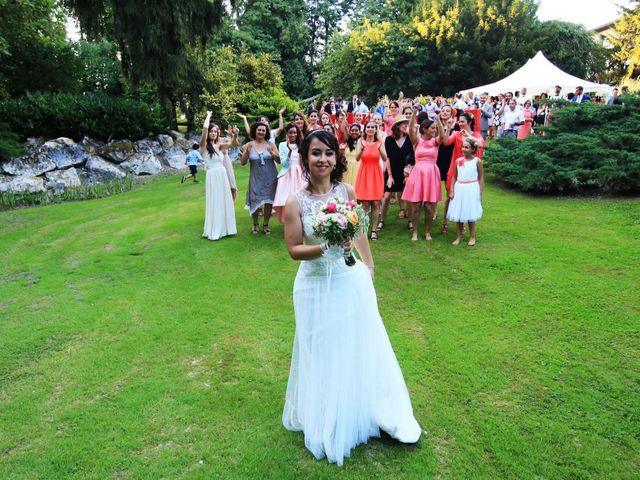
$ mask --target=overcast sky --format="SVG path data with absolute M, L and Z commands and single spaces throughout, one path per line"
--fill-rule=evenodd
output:
M 619 17 L 620 10 L 619 5 L 630 6 L 629 0 L 539 0 L 538 18 L 543 21 L 548 20 L 562 20 L 582 24 L 588 29 L 592 29 L 600 26 L 615 20 Z

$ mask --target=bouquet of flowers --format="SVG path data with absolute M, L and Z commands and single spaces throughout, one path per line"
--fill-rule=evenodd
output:
M 364 232 L 368 231 L 368 217 L 361 206 L 354 201 L 350 200 L 346 201 L 339 196 L 335 196 L 327 201 L 325 205 L 319 209 L 312 224 L 313 231 L 315 236 L 325 240 L 330 246 L 337 246 L 353 238 L 358 238 L 358 234 L 361 228 Z M 351 266 L 355 265 L 356 261 L 352 252 L 345 259 L 346 265 Z

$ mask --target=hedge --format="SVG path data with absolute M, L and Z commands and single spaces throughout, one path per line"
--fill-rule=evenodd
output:
M 140 101 L 115 97 L 100 93 L 86 94 L 52 93 L 30 93 L 18 98 L 0 101 L 0 115 L 10 131 L 24 138 L 31 136 L 50 138 L 63 136 L 78 140 L 86 135 L 105 141 L 111 138 L 124 138 L 139 139 L 162 131 L 162 123 L 157 106 L 150 106 Z
M 543 129 L 544 135 L 533 135 L 521 141 L 510 138 L 502 138 L 495 142 L 488 142 L 484 158 L 486 170 L 495 174 L 496 178 L 520 190 L 528 192 L 565 194 L 599 192 L 613 194 L 635 194 L 640 192 L 640 136 L 637 132 L 640 125 L 640 96 L 625 96 L 622 105 L 571 104 L 553 112 L 551 125 Z

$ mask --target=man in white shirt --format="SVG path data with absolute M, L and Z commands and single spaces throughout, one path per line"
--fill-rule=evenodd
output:
M 548 98 L 553 99 L 559 99 L 564 100 L 565 98 L 565 96 L 561 93 L 562 87 L 558 85 L 555 86 L 555 92 Z
M 523 87 L 520 92 L 520 94 L 517 100 L 518 105 L 523 106 L 524 104 L 527 100 L 531 100 L 530 96 L 527 93 L 527 88 Z
M 454 108 L 459 111 L 463 111 L 467 109 L 468 107 L 467 103 L 462 99 L 463 95 L 460 93 L 456 95 L 457 100 L 456 101 L 453 105 Z
M 524 117 L 523 110 L 516 108 L 516 102 L 514 98 L 509 101 L 508 108 L 504 110 L 503 119 L 503 136 L 507 137 L 508 136 L 517 137 L 517 133 L 519 128 L 524 122 Z

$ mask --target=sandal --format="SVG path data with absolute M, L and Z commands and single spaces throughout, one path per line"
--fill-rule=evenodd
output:
M 409 221 L 408 224 L 408 229 L 410 230 L 414 230 L 413 222 L 411 221 Z
M 263 234 L 267 235 L 267 236 L 271 234 L 271 231 L 268 225 L 263 225 Z
M 398 217 L 400 219 L 404 219 L 406 216 L 405 211 L 404 209 L 400 209 Z
M 377 224 L 376 230 L 382 230 L 384 226 L 384 221 L 379 221 L 378 226 Z
M 256 235 L 258 234 L 258 230 L 259 226 L 258 224 L 254 224 L 252 230 L 251 234 Z
M 375 232 L 374 230 L 371 234 L 371 239 L 372 241 L 376 241 L 378 239 L 377 234 L 376 230 Z
M 441 233 L 448 233 L 449 230 L 448 225 L 449 224 L 443 224 L 441 229 Z

